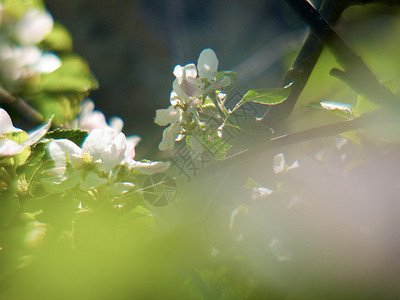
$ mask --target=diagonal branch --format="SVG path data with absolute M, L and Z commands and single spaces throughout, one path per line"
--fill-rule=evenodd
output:
M 333 54 L 336 60 L 343 68 L 347 78 L 351 81 L 351 86 L 355 91 L 376 103 L 395 105 L 399 102 L 399 98 L 388 89 L 380 83 L 376 77 L 364 62 L 361 57 L 356 54 L 334 29 L 329 23 L 307 0 L 285 0 L 289 6 L 290 6 L 296 11 L 303 21 L 307 23 L 312 31 L 322 43 L 324 43 Z
M 268 109 L 261 120 L 261 124 L 275 129 L 287 119 L 291 112 L 307 82 L 322 51 L 323 45 L 318 36 L 311 31 L 306 38 L 295 60 L 290 68 L 286 73 L 282 79 L 281 86 L 285 86 L 292 82 L 291 94 L 290 94 L 289 98 L 279 105 L 271 106 Z M 347 1 L 339 0 L 324 0 L 320 9 L 321 14 L 332 24 L 336 24 L 344 10 L 348 5 Z
M 18 97 L 12 95 L 7 91 L 4 89 L 0 87 L 0 103 L 4 103 L 11 107 L 17 111 L 28 120 L 33 122 L 35 123 L 39 123 L 43 121 L 43 116 L 25 101 L 22 99 Z

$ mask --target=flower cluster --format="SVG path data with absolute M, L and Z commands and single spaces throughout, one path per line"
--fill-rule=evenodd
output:
M 49 73 L 57 69 L 61 66 L 61 60 L 57 55 L 42 50 L 38 45 L 53 29 L 54 22 L 52 17 L 48 11 L 35 8 L 27 9 L 20 18 L 16 18 L 0 1 L 0 65 L 2 66 L 0 70 L 0 81 L 5 88 L 12 92 L 18 89 L 25 80 L 31 77 L 35 74 Z
M 218 60 L 215 53 L 212 49 L 205 49 L 200 54 L 197 65 L 190 63 L 184 66 L 179 65 L 175 66 L 173 73 L 176 77 L 172 84 L 173 89 L 170 95 L 170 101 L 171 105 L 166 109 L 160 109 L 156 111 L 155 123 L 161 126 L 168 126 L 163 132 L 163 137 L 159 147 L 160 150 L 170 150 L 174 149 L 175 142 L 181 140 L 186 136 L 197 135 L 202 136 L 207 129 L 204 120 L 205 111 L 211 110 L 213 117 L 224 119 L 228 113 L 221 101 L 223 95 L 225 94 L 220 91 L 233 83 L 228 76 L 218 76 L 217 72 L 218 66 Z
M 48 151 L 52 160 L 54 161 L 54 167 L 46 171 L 47 174 L 52 176 L 46 181 L 53 184 L 52 188 L 61 189 L 68 189 L 78 185 L 83 190 L 93 189 L 103 185 L 114 184 L 132 187 L 135 185 L 131 182 L 119 183 L 115 183 L 118 171 L 121 167 L 125 167 L 129 170 L 135 170 L 142 174 L 151 174 L 165 171 L 169 166 L 168 162 L 135 161 L 135 144 L 129 141 L 122 132 L 118 132 L 110 127 L 92 130 L 84 141 L 81 147 L 78 146 L 73 142 L 67 139 L 59 139 L 53 140 L 48 143 Z
M 7 158 L 14 157 L 25 151 L 23 164 L 31 153 L 31 147 L 41 141 L 50 160 L 44 160 L 42 165 L 36 166 L 41 172 L 40 184 L 52 192 L 66 192 L 77 187 L 84 192 L 99 188 L 108 189 L 108 195 L 118 196 L 125 193 L 135 186 L 134 177 L 126 176 L 121 179 L 120 173 L 139 175 L 149 175 L 165 171 L 170 166 L 169 162 L 143 160 L 135 161 L 135 147 L 140 139 L 136 136 L 127 137 L 121 132 L 122 126 L 115 128 L 99 123 L 99 128 L 92 128 L 80 147 L 71 140 L 63 138 L 44 138 L 50 127 L 51 120 L 40 128 L 28 134 L 20 129 L 14 127 L 10 117 L 6 111 L 0 108 L 0 163 L 4 164 Z M 98 111 L 94 114 L 103 114 Z

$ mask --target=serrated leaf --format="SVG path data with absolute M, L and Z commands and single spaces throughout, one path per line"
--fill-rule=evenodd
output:
M 221 138 L 220 138 L 216 132 L 211 133 L 213 134 L 201 136 L 200 139 L 202 142 L 205 149 L 213 155 L 216 160 L 220 160 L 225 158 L 227 153 L 231 147 L 231 145 L 226 142 Z
M 73 142 L 79 146 L 80 146 L 86 137 L 87 137 L 88 133 L 87 131 L 79 130 L 66 130 L 56 129 L 56 130 L 49 132 L 45 135 L 45 138 L 52 139 L 67 139 Z
M 261 89 L 249 90 L 243 97 L 239 103 L 238 107 L 248 102 L 252 102 L 269 105 L 275 105 L 283 102 L 289 97 L 290 93 L 290 88 L 291 84 L 290 84 L 282 88 L 265 89 Z

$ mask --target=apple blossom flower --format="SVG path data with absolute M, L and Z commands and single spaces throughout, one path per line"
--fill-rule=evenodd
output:
M 51 119 L 47 123 L 36 130 L 28 134 L 20 129 L 14 127 L 11 119 L 7 112 L 4 109 L 0 108 L 0 157 L 6 157 L 15 155 L 22 152 L 26 147 L 31 146 L 35 144 L 46 134 L 50 127 Z M 13 133 L 20 133 L 22 137 L 23 141 L 19 143 L 13 139 Z M 22 138 L 18 137 L 19 142 Z
M 107 127 L 111 127 L 113 129 L 117 132 L 121 132 L 123 128 L 124 124 L 123 120 L 117 116 L 111 117 L 108 124 L 107 122 L 104 113 L 99 110 L 95 110 L 94 107 L 95 107 L 94 103 L 91 99 L 87 98 L 82 102 L 81 107 L 81 111 L 78 117 L 73 121 L 66 125 L 66 127 L 78 128 L 84 130 L 91 131 L 95 129 L 103 129 Z M 140 139 L 137 135 L 136 138 Z
M 50 73 L 57 69 L 61 66 L 61 59 L 56 55 L 49 52 L 44 52 L 37 46 L 53 29 L 54 22 L 52 16 L 47 11 L 38 9 L 27 9 L 20 19 L 13 22 L 7 22 L 7 26 L 1 29 L 5 31 L 5 36 L 12 36 L 15 43 L 11 44 L 8 40 L 2 39 L 0 42 L 0 64 L 2 67 L 0 71 L 1 79 L 3 83 L 9 91 L 17 90 L 25 80 L 36 74 Z
M 45 173 L 54 177 L 46 180 L 53 183 L 55 185 L 72 187 L 80 184 L 79 187 L 84 190 L 97 187 L 109 183 L 109 179 L 118 166 L 124 165 L 130 169 L 136 169 L 139 173 L 146 174 L 152 174 L 165 171 L 169 167 L 169 163 L 159 162 L 138 162 L 134 160 L 135 152 L 135 144 L 129 141 L 122 132 L 118 132 L 109 127 L 101 129 L 95 129 L 88 134 L 81 147 L 69 140 L 65 139 L 58 139 L 50 141 L 48 145 L 48 151 L 54 163 L 54 168 L 45 171 Z
M 171 106 L 166 109 L 160 109 L 156 111 L 155 123 L 161 126 L 168 126 L 163 132 L 163 137 L 159 147 L 161 151 L 174 149 L 175 142 L 181 140 L 184 136 L 188 136 L 195 132 L 200 132 L 204 124 L 200 120 L 200 116 L 201 106 L 210 92 L 214 91 L 215 78 L 217 74 L 218 62 L 215 52 L 211 49 L 206 49 L 201 52 L 198 60 L 197 67 L 194 63 L 190 63 L 184 66 L 179 65 L 175 66 L 173 73 L 176 78 L 173 82 L 173 89 L 170 95 L 170 100 Z
M 15 35 L 17 39 L 21 44 L 28 45 L 35 44 L 41 42 L 47 34 L 48 35 L 52 30 L 54 23 L 53 19 L 50 13 L 46 11 L 37 9 L 28 9 L 21 18 L 15 25 Z
M 199 97 L 204 94 L 206 87 L 213 81 L 217 74 L 218 60 L 214 51 L 208 48 L 203 50 L 200 54 L 198 61 L 197 68 L 195 64 L 191 63 L 184 66 L 179 65 L 175 66 L 173 73 L 176 78 L 173 84 L 174 91 L 179 95 L 182 95 L 181 91 L 190 97 Z M 184 95 L 183 98 L 187 98 Z

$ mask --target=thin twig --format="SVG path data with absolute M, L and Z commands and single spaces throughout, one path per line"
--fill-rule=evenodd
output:
M 14 109 L 23 116 L 30 121 L 34 122 L 35 123 L 39 123 L 43 121 L 43 116 L 36 110 L 25 101 L 21 98 L 13 96 L 9 92 L 4 89 L 0 87 L 0 103 L 2 102 L 6 104 Z

